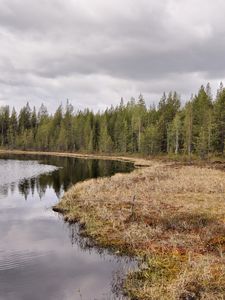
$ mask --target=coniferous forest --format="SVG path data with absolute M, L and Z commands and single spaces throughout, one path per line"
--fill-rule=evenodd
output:
M 116 107 L 111 107 L 102 112 L 95 113 L 87 109 L 83 111 L 75 111 L 72 105 L 67 101 L 66 107 L 59 106 L 54 114 L 49 114 L 43 103 L 39 109 L 31 108 L 29 103 L 18 112 L 13 108 L 6 106 L 0 107 L 0 144 L 2 148 L 28 150 L 81 152 L 90 153 L 110 153 L 156 155 L 165 153 L 184 154 L 188 155 L 195 154 L 204 159 L 211 154 L 224 155 L 225 131 L 225 89 L 221 83 L 216 95 L 213 100 L 209 83 L 206 87 L 201 86 L 197 94 L 184 104 L 182 104 L 177 92 L 171 92 L 167 95 L 164 93 L 157 106 L 147 107 L 143 96 L 141 95 L 136 99 L 132 98 L 125 105 L 122 98 L 120 105 Z

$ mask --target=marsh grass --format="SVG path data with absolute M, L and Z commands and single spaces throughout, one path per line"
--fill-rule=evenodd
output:
M 225 175 L 224 171 L 205 166 L 184 166 L 171 162 L 150 161 L 148 168 L 137 169 L 129 174 L 117 174 L 110 178 L 93 179 L 77 184 L 68 191 L 55 209 L 63 213 L 66 220 L 70 222 L 80 222 L 83 226 L 83 233 L 91 237 L 97 245 L 114 249 L 118 252 L 133 255 L 139 258 L 141 262 L 139 270 L 129 274 L 124 284 L 124 291 L 133 299 L 225 299 Z

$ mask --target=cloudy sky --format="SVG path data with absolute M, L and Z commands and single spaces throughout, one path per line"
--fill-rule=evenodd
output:
M 28 101 L 33 105 L 39 106 L 43 101 L 51 111 L 68 98 L 77 109 L 88 107 L 95 110 L 102 109 L 112 104 L 118 104 L 122 95 L 126 101 L 132 96 L 137 97 L 140 92 L 144 95 L 147 103 L 157 102 L 163 91 L 177 90 L 184 100 L 188 99 L 192 93 L 197 91 L 201 84 L 205 84 L 210 80 L 214 93 L 219 83 L 225 79 L 225 0 L 167 0 L 161 1 L 151 0 L 17 0 L 0 0 L 0 105 L 8 104 L 19 108 Z

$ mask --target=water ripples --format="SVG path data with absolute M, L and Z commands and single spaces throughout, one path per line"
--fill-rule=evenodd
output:
M 19 268 L 21 269 L 27 267 L 27 265 L 38 263 L 38 260 L 51 254 L 51 251 L 47 252 L 25 251 L 27 250 L 19 251 L 20 250 L 14 251 L 10 251 L 0 250 L 0 272 L 2 271 L 11 270 Z

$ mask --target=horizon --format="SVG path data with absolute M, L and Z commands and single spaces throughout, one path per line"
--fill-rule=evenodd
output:
M 201 85 L 196 93 L 192 93 L 189 99 L 182 99 L 180 94 L 175 91 L 163 92 L 160 98 L 155 102 L 151 102 L 150 105 L 147 100 L 146 102 L 145 96 L 141 93 L 140 92 L 138 97 L 131 96 L 130 99 L 124 99 L 122 96 L 119 101 L 113 105 L 114 104 L 109 104 L 104 108 L 96 110 L 97 109 L 90 108 L 88 107 L 78 108 L 68 99 L 65 100 L 60 102 L 59 105 L 55 106 L 54 110 L 49 110 L 47 106 L 44 101 L 39 104 L 38 106 L 32 105 L 32 101 L 26 101 L 23 106 L 22 104 L 20 107 L 13 106 L 7 105 L 9 104 L 1 105 L 0 104 L 0 108 L 8 106 L 11 113 L 14 108 L 18 114 L 22 108 L 23 109 L 28 104 L 31 110 L 36 109 L 36 113 L 40 109 L 43 104 L 45 108 L 46 108 L 49 115 L 53 115 L 60 106 L 61 106 L 63 110 L 66 108 L 67 103 L 73 106 L 73 113 L 77 114 L 75 113 L 83 112 L 86 110 L 95 114 L 98 113 L 102 114 L 103 113 L 107 110 L 112 107 L 113 108 L 119 107 L 121 103 L 122 100 L 125 107 L 132 99 L 136 101 L 137 102 L 139 97 L 142 96 L 145 102 L 146 106 L 147 109 L 151 109 L 153 107 L 158 108 L 158 105 L 161 99 L 165 93 L 166 98 L 170 93 L 177 93 L 177 95 L 180 101 L 180 109 L 184 108 L 185 104 L 192 100 L 195 97 L 197 97 L 198 93 L 202 86 L 206 91 L 208 84 L 210 89 L 210 93 L 212 97 L 212 101 L 216 101 L 216 95 L 222 83 L 222 87 L 224 82 L 220 81 L 220 84 L 217 89 L 216 92 L 212 92 L 211 86 L 209 82 L 208 82 L 206 86 L 202 85 Z
M 220 82 L 225 80 L 225 65 L 222 60 L 225 47 L 222 37 L 224 33 L 224 22 L 223 12 L 225 8 L 225 2 L 218 0 L 214 2 L 199 0 L 197 7 L 194 0 L 189 1 L 167 0 L 162 3 L 144 0 L 125 0 L 122 4 L 117 0 L 112 3 L 101 0 L 70 0 L 66 2 L 59 0 L 51 0 L 47 2 L 38 0 L 24 0 L 19 2 L 15 0 L 0 0 L 0 40 L 1 44 L 0 55 L 0 105 L 14 106 L 18 109 L 22 107 L 29 101 L 31 105 L 39 107 L 43 102 L 51 113 L 62 102 L 70 101 L 77 110 L 88 108 L 94 111 L 103 110 L 111 105 L 116 106 L 122 96 L 126 102 L 133 96 L 138 96 L 140 92 L 144 95 L 147 105 L 158 102 L 163 92 L 167 93 L 171 90 L 176 90 L 184 103 L 190 98 L 192 93 L 196 93 L 199 87 L 210 82 L 213 94 L 215 94 Z

